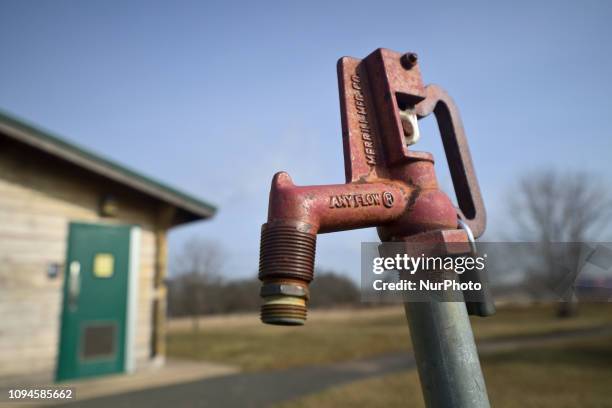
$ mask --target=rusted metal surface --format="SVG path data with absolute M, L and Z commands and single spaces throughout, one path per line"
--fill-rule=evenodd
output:
M 484 232 L 486 225 L 486 212 L 471 157 L 461 118 L 457 107 L 451 97 L 440 87 L 436 85 L 430 85 L 426 87 L 427 95 L 425 100 L 416 106 L 417 115 L 424 118 L 433 112 L 436 118 L 439 128 L 460 211 L 463 219 L 468 224 L 476 238 L 480 237 Z
M 396 240 L 404 243 L 405 245 L 403 252 L 411 256 L 431 256 L 454 255 L 466 254 L 471 252 L 470 244 L 466 232 L 462 230 L 443 230 L 431 231 L 400 238 Z
M 448 95 L 436 85 L 424 86 L 416 54 L 402 54 L 384 49 L 377 49 L 363 60 L 347 57 L 341 58 L 337 64 L 339 81 L 346 184 L 311 186 L 296 186 L 286 172 L 277 173 L 272 180 L 267 223 L 262 227 L 259 277 L 264 282 L 262 316 L 264 322 L 276 324 L 301 324 L 306 316 L 306 297 L 272 293 L 272 288 L 284 285 L 293 286 L 291 294 L 306 290 L 313 276 L 316 234 L 376 226 L 382 241 L 404 240 L 408 237 L 426 237 L 432 234 L 443 240 L 459 240 L 466 243 L 465 233 L 457 229 L 457 211 L 448 196 L 439 189 L 432 154 L 412 151 L 407 148 L 418 129 L 410 120 L 415 117 L 423 118 L 433 112 L 438 122 L 462 217 L 477 237 L 482 234 L 486 222 L 483 204 L 458 110 Z

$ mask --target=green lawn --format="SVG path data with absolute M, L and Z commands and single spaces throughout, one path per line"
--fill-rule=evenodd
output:
M 483 368 L 492 406 L 497 408 L 512 407 L 567 408 L 582 407 L 612 407 L 612 337 L 601 339 L 574 341 L 561 345 L 547 346 L 521 351 L 504 352 L 482 358 Z M 349 406 L 353 408 L 366 407 L 424 407 L 417 373 L 413 370 L 409 372 L 354 382 L 347 385 L 334 388 L 324 392 L 282 404 L 278 407 L 319 408 Z
M 177 358 L 204 360 L 236 365 L 251 371 L 283 368 L 343 361 L 391 352 L 404 351 L 410 348 L 409 334 L 402 307 L 391 310 L 387 309 L 380 312 L 369 310 L 346 311 L 333 318 L 318 317 L 315 312 L 304 327 L 278 327 L 259 324 L 256 317 L 245 320 L 244 324 L 218 324 L 209 326 L 203 321 L 198 335 L 188 329 L 169 332 L 168 338 L 168 356 Z M 476 338 L 507 337 L 566 330 L 612 324 L 612 304 L 601 303 L 582 306 L 577 317 L 563 320 L 555 318 L 552 306 L 517 307 L 502 309 L 493 317 L 472 319 Z

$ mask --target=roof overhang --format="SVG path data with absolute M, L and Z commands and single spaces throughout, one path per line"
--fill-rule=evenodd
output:
M 91 152 L 65 140 L 6 114 L 0 112 L 0 133 L 70 163 L 138 191 L 177 208 L 187 213 L 194 220 L 210 218 L 218 211 L 215 206 L 166 185 Z

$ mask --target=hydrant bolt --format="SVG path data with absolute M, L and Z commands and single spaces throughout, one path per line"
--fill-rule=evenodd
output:
M 400 60 L 401 64 L 405 69 L 409 70 L 413 68 L 416 64 L 418 60 L 418 57 L 416 53 L 410 52 L 403 55 L 402 56 Z

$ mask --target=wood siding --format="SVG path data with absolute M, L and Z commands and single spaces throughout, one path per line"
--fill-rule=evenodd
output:
M 68 228 L 70 222 L 138 224 L 141 228 L 140 263 L 135 341 L 136 368 L 142 367 L 150 361 L 152 328 L 151 321 L 154 296 L 163 296 L 163 290 L 154 289 L 155 277 L 159 275 L 158 255 L 160 203 L 119 185 L 48 156 L 33 149 L 10 142 L 0 138 L 0 383 L 37 374 L 48 380 L 52 380 L 56 368 L 61 316 L 62 297 Z M 104 194 L 112 194 L 118 201 L 118 216 L 104 219 L 98 215 L 99 201 Z M 48 278 L 46 270 L 52 262 L 62 265 L 61 274 L 55 279 Z

